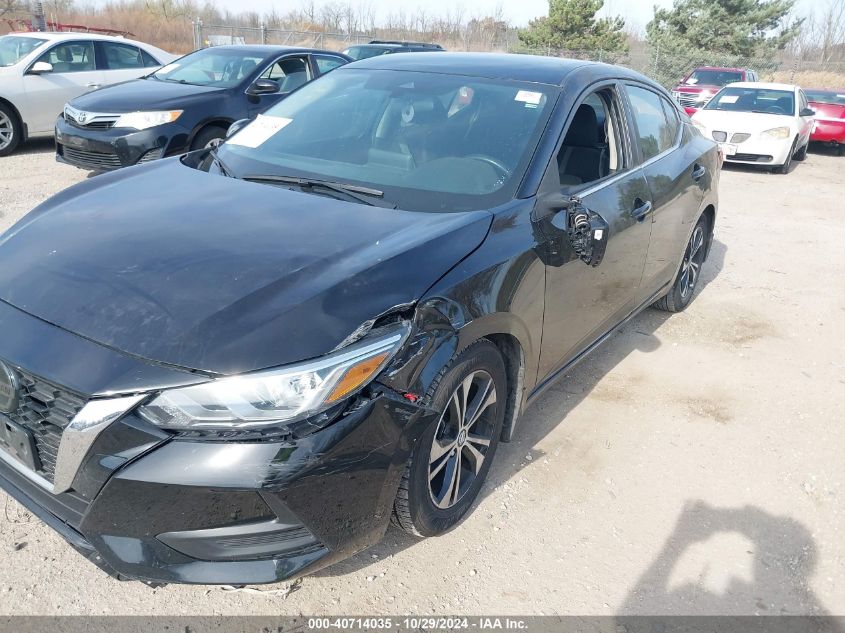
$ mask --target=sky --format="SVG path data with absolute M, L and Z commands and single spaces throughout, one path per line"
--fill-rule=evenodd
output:
M 358 0 L 373 7 L 377 15 L 382 17 L 403 10 L 408 13 L 413 13 L 422 6 L 429 15 L 445 14 L 453 10 L 456 5 L 462 6 L 467 16 L 492 14 L 497 6 L 501 6 L 506 18 L 515 25 L 523 26 L 532 18 L 545 15 L 548 9 L 548 0 Z M 672 5 L 672 0 L 606 0 L 601 15 L 622 15 L 630 26 L 643 30 L 652 17 L 654 6 L 668 7 Z M 254 10 L 263 13 L 274 7 L 279 13 L 285 13 L 288 9 L 297 8 L 301 4 L 299 0 L 216 0 L 217 7 L 224 8 Z M 799 9 L 806 9 L 821 0 L 798 0 Z M 331 0 L 315 0 L 318 5 Z

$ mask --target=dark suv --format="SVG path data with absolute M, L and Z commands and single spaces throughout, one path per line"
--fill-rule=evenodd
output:
M 358 45 L 347 48 L 343 53 L 355 60 L 359 60 L 391 53 L 414 52 L 444 52 L 443 47 L 438 44 L 407 41 L 381 40 L 376 39 L 365 45 Z

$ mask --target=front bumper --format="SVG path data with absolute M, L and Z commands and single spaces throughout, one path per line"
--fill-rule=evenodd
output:
M 131 412 L 106 427 L 86 451 L 69 491 L 58 494 L 46 489 L 7 460 L 0 460 L 0 486 L 66 539 L 81 554 L 115 577 L 157 583 L 242 584 L 269 583 L 304 575 L 349 556 L 377 542 L 387 528 L 394 499 L 414 440 L 435 414 L 405 400 L 387 388 L 375 383 L 327 427 L 306 437 L 243 441 L 231 441 L 181 438 L 162 431 Z M 0 302 L 0 330 L 19 333 L 18 337 L 0 337 L 0 359 L 53 385 L 63 384 L 90 398 L 105 390 L 143 384 L 162 386 L 185 380 L 182 373 L 151 366 L 62 331 Z M 70 375 L 82 376 L 81 383 L 67 380 Z M 34 352 L 29 340 L 43 341 Z M 86 367 L 86 373 L 73 372 L 73 368 Z
M 94 171 L 107 171 L 157 159 L 183 151 L 188 145 L 190 131 L 176 123 L 172 123 L 142 130 L 133 130 L 125 128 L 92 129 L 74 126 L 67 122 L 63 116 L 59 116 L 55 124 L 56 156 L 57 161 Z
M 786 139 L 766 138 L 761 135 L 756 135 L 741 143 L 734 144 L 735 153 L 731 154 L 725 153 L 725 161 L 733 163 L 767 165 L 780 165 L 785 162 L 792 147 L 793 138 Z M 719 144 L 725 146 L 731 143 Z

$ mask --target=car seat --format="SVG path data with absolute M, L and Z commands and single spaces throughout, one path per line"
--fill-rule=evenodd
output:
M 561 150 L 558 155 L 558 168 L 561 185 L 576 185 L 597 180 L 607 175 L 609 159 L 606 144 L 600 140 L 598 132 L 598 121 L 595 111 L 592 106 L 583 103 L 577 110 L 563 143 Z

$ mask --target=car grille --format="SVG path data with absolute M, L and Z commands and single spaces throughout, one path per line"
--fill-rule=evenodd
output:
M 117 119 L 116 118 L 109 120 L 95 120 L 84 125 L 79 123 L 70 117 L 66 117 L 66 119 L 72 126 L 83 129 L 88 129 L 101 130 L 113 128 Z
M 680 104 L 685 107 L 698 107 L 700 95 L 699 93 L 677 92 L 677 99 Z
M 94 169 L 110 169 L 119 168 L 122 166 L 119 158 L 116 154 L 103 152 L 79 150 L 71 148 L 67 146 L 61 146 L 61 153 L 69 162 Z
M 738 144 L 743 142 L 749 139 L 751 135 L 747 133 L 734 133 L 731 138 L 731 143 Z
M 758 162 L 765 163 L 773 161 L 773 156 L 769 155 L 763 155 L 747 153 L 737 153 L 726 157 L 727 160 L 743 161 L 750 162 Z
M 40 474 L 52 483 L 54 477 L 57 454 L 63 430 L 72 420 L 85 404 L 85 397 L 52 384 L 24 371 L 15 370 L 20 383 L 21 395 L 18 409 L 8 416 L 14 422 L 26 428 L 33 434 L 41 467 Z

